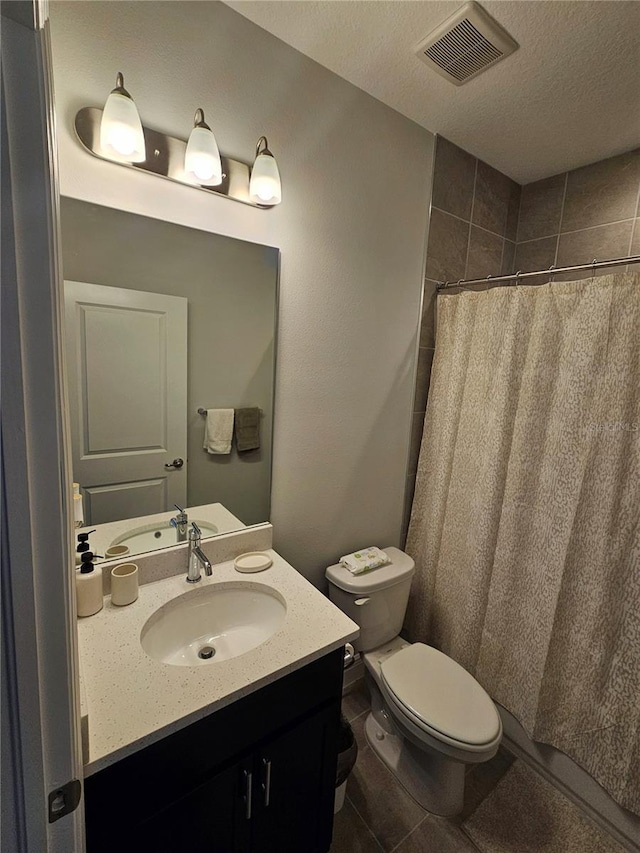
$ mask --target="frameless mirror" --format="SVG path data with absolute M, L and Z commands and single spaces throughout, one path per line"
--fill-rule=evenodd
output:
M 99 528 L 91 539 L 92 549 L 100 554 L 119 545 L 121 557 L 168 546 L 187 538 L 176 505 L 201 526 L 203 538 L 269 520 L 279 251 L 272 248 L 64 197 L 61 204 L 67 376 L 72 438 L 73 474 L 83 498 L 78 504 L 85 528 Z M 234 410 L 234 427 L 230 432 L 229 413 L 201 414 L 209 410 Z M 243 449 L 242 438 L 248 436 L 250 449 Z M 203 446 L 209 421 L 208 450 Z

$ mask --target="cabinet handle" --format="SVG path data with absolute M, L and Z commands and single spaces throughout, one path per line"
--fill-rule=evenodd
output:
M 263 759 L 263 764 L 265 772 L 265 780 L 262 786 L 264 793 L 264 806 L 269 808 L 270 800 L 271 772 L 271 760 L 267 759 Z
M 251 820 L 252 810 L 252 772 L 244 770 L 245 786 L 245 793 L 244 800 L 246 805 L 245 816 L 247 820 Z

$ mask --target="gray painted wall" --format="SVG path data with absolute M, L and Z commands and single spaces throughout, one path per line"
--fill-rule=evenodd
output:
M 51 5 L 61 188 L 65 195 L 281 248 L 280 297 L 272 501 L 275 547 L 314 583 L 324 586 L 324 568 L 345 553 L 367 544 L 399 545 L 410 429 L 425 238 L 430 192 L 431 134 L 224 6 L 214 2 L 60 2 Z M 80 106 L 103 104 L 119 69 L 147 125 L 186 139 L 197 106 L 203 107 L 224 153 L 250 162 L 258 136 L 266 133 L 283 178 L 283 203 L 273 210 L 263 211 L 98 160 L 82 149 L 75 138 L 72 121 Z
M 61 206 L 64 279 L 185 297 L 188 301 L 188 331 L 187 446 L 188 458 L 187 505 L 194 506 L 219 501 L 247 525 L 270 519 L 270 486 L 278 258 L 276 249 L 64 197 Z M 234 445 L 230 455 L 213 456 L 202 449 L 204 418 L 197 414 L 197 408 L 235 408 L 245 405 L 258 406 L 263 410 L 260 450 L 238 454 Z

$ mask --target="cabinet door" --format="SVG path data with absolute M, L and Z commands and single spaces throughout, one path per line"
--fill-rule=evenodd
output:
M 252 831 L 252 853 L 326 853 L 331 843 L 339 709 L 336 705 L 312 716 L 268 744 L 256 756 L 255 772 L 256 782 L 254 816 Z
M 136 828 L 132 850 L 162 853 L 249 853 L 250 814 L 247 795 L 251 796 L 252 764 L 244 761 L 220 773 L 168 807 L 157 813 Z

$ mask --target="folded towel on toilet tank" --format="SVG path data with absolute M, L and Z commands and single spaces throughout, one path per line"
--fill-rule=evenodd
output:
M 340 562 L 348 571 L 355 575 L 374 570 L 375 569 L 390 564 L 390 560 L 385 552 L 378 548 L 371 546 L 341 557 Z

